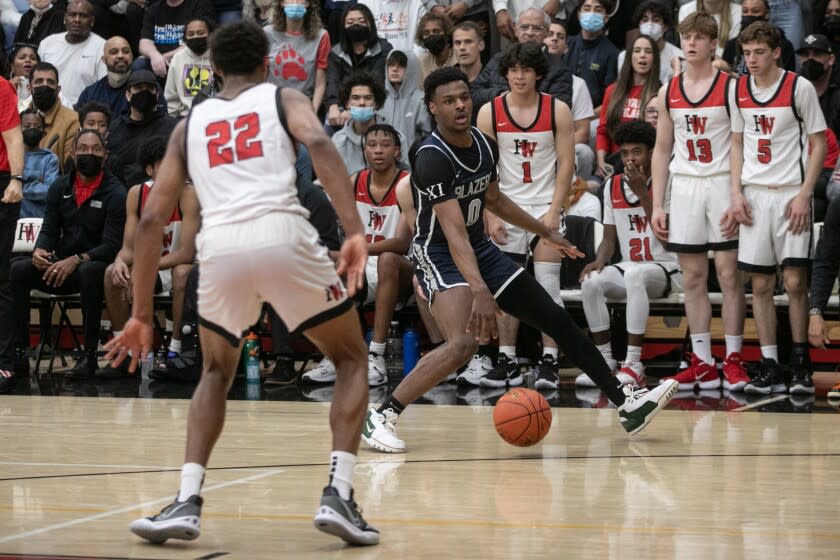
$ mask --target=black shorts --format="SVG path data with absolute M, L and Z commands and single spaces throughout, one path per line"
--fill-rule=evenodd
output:
M 431 302 L 435 293 L 458 286 L 469 286 L 457 266 L 450 252 L 448 244 L 431 244 L 427 246 L 414 244 L 412 258 L 416 265 L 415 275 L 424 294 Z M 515 263 L 487 238 L 473 244 L 473 248 L 481 276 L 493 296 L 497 298 L 515 277 L 524 270 Z

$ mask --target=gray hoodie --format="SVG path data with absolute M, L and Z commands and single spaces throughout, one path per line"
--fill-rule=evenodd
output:
M 353 125 L 355 121 L 351 118 L 342 129 L 335 133 L 331 138 L 345 165 L 349 174 L 351 175 L 365 168 L 366 164 L 364 158 L 362 143 L 362 137 L 356 133 Z M 384 118 L 375 113 L 374 120 L 375 123 L 380 124 L 388 122 Z
M 397 129 L 401 136 L 402 148 L 402 153 L 407 154 L 409 148 L 415 141 L 424 137 L 432 131 L 431 118 L 424 104 L 422 89 L 418 87 L 420 71 L 419 62 L 413 53 L 404 53 L 407 58 L 407 64 L 405 76 L 399 90 L 387 79 L 387 65 L 396 50 L 392 50 L 387 57 L 385 87 L 387 94 L 384 105 L 377 113 L 385 117 L 386 121 Z

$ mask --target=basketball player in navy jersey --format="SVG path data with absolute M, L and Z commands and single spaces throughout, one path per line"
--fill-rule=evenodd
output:
M 407 405 L 431 389 L 451 372 L 467 362 L 480 344 L 498 336 L 496 317 L 504 311 L 558 340 L 562 338 L 567 357 L 592 377 L 616 406 L 624 428 L 631 433 L 639 432 L 678 390 L 676 383 L 664 384 L 651 391 L 621 386 L 593 344 L 576 325 L 568 313 L 553 301 L 546 291 L 490 241 L 485 233 L 483 216 L 485 208 L 506 222 L 536 234 L 570 258 L 581 257 L 581 253 L 556 231 L 529 215 L 499 191 L 496 173 L 498 151 L 495 142 L 470 125 L 472 106 L 467 76 L 459 69 L 449 67 L 435 70 L 424 80 L 425 100 L 439 127 L 421 143 L 413 163 L 412 184 L 418 195 L 413 257 L 417 265 L 416 276 L 447 342 L 423 357 L 382 406 L 368 411 L 362 437 L 367 444 L 383 452 L 403 452 L 406 444 L 396 436 L 395 421 Z
M 777 266 L 783 267 L 783 281 L 789 300 L 789 318 L 793 342 L 790 360 L 790 394 L 814 394 L 808 342 L 808 289 L 807 274 L 810 263 L 812 200 L 815 183 L 820 173 L 826 152 L 825 121 L 814 86 L 807 80 L 778 66 L 781 50 L 781 34 L 778 28 L 765 22 L 755 22 L 742 31 L 738 39 L 749 74 L 737 80 L 737 106 L 732 111 L 731 186 L 733 233 L 737 230 L 739 238 L 738 268 L 751 276 L 753 296 L 752 307 L 762 353 L 760 372 L 744 387 L 747 393 L 764 394 L 787 391 L 779 360 L 776 335 L 776 312 L 773 299 Z
M 227 393 L 234 379 L 244 331 L 257 321 L 264 301 L 270 303 L 292 332 L 301 331 L 336 363 L 337 377 L 330 416 L 333 438 L 329 484 L 325 487 L 315 519 L 316 528 L 355 544 L 378 544 L 379 532 L 364 521 L 353 497 L 352 478 L 368 394 L 366 350 L 357 315 L 348 297 L 362 286 L 367 254 L 362 224 L 356 211 L 347 170 L 312 109 L 310 100 L 292 88 L 280 89 L 266 82 L 268 44 L 263 31 L 253 23 L 237 22 L 221 27 L 211 38 L 212 65 L 225 84 L 217 96 L 200 104 L 174 130 L 163 162 L 136 231 L 133 316 L 121 334 L 108 344 L 109 358 L 123 359 L 131 352 L 131 367 L 152 348 L 152 295 L 157 271 L 163 226 L 170 217 L 188 175 L 193 179 L 202 210 L 202 228 L 197 246 L 202 267 L 198 291 L 203 371 L 189 408 L 186 454 L 179 492 L 174 502 L 156 515 L 134 521 L 130 528 L 134 533 L 156 544 L 171 538 L 190 540 L 199 537 L 202 500 L 200 491 L 210 453 L 223 428 Z M 308 148 L 318 175 L 331 198 L 346 233 L 336 268 L 309 222 L 296 194 L 294 165 L 298 141 Z M 340 280 L 338 274 L 347 274 L 347 289 Z

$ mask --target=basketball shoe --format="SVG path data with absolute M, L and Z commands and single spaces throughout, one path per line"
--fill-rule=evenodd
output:
M 585 373 L 581 373 L 576 377 L 575 382 L 575 386 L 578 387 L 593 388 L 597 386 L 593 380 Z M 605 360 L 611 372 L 615 373 L 617 371 L 618 365 L 616 360 L 611 359 L 609 360 Z
M 386 368 L 385 359 L 384 355 L 377 354 L 373 352 L 369 352 L 368 357 L 368 380 L 369 386 L 374 387 L 386 384 L 388 381 L 388 376 Z
M 401 453 L 405 452 L 405 443 L 397 437 L 395 427 L 398 415 L 388 408 L 380 414 L 375 408 L 370 408 L 366 416 L 362 429 L 361 439 L 369 446 L 380 451 L 388 453 Z
M 339 495 L 338 490 L 331 486 L 326 486 L 323 491 L 320 505 L 314 519 L 314 525 L 318 530 L 338 537 L 351 544 L 360 545 L 375 545 L 379 543 L 380 537 L 378 530 L 371 526 L 363 519 L 361 511 L 354 499 L 352 489 L 350 500 L 345 500 Z
M 157 515 L 138 519 L 131 523 L 129 527 L 132 533 L 154 544 L 164 544 L 168 539 L 195 540 L 200 536 L 200 518 L 203 498 L 197 495 L 193 495 L 183 502 L 179 502 L 176 497 L 175 501 L 166 507 Z
M 621 368 L 616 375 L 617 378 L 623 385 L 630 386 L 636 389 L 645 388 L 646 386 L 645 366 L 640 362 L 624 362 Z
M 546 354 L 540 360 L 537 367 L 537 375 L 535 383 L 535 388 L 539 390 L 542 389 L 557 389 L 559 382 L 559 375 L 558 364 L 553 356 Z
M 493 367 L 492 359 L 488 356 L 481 354 L 475 354 L 468 363 L 465 368 L 456 378 L 456 383 L 460 386 L 480 386 L 480 379 L 492 371 Z
M 790 388 L 790 394 L 811 395 L 815 393 L 815 389 L 812 377 L 811 364 L 805 359 L 792 355 L 789 367 L 791 373 Z
M 773 393 L 787 392 L 787 387 L 785 384 L 781 368 L 777 362 L 771 358 L 762 358 L 760 366 L 759 372 L 745 387 L 745 393 L 752 394 L 767 395 Z
M 668 404 L 677 392 L 680 384 L 674 380 L 667 380 L 652 390 L 645 389 L 634 389 L 628 386 L 623 386 L 623 391 L 626 397 L 626 401 L 617 408 L 620 421 L 625 430 L 632 435 L 637 434 L 647 426 L 656 414 Z
M 301 377 L 302 382 L 307 383 L 333 383 L 336 379 L 336 369 L 334 364 L 325 356 L 315 367 L 303 373 Z
M 500 352 L 496 367 L 490 372 L 480 379 L 479 386 L 492 388 L 509 386 L 512 387 L 522 385 L 523 381 L 516 358 L 512 358 Z
M 830 389 L 829 390 L 827 394 L 827 398 L 833 400 L 840 400 L 840 383 L 838 383 Z
M 745 367 L 741 359 L 740 353 L 734 352 L 728 355 L 723 363 L 722 369 L 723 373 L 723 388 L 732 392 L 743 391 L 745 387 L 750 380 Z
M 689 364 L 687 368 L 682 370 L 673 376 L 666 377 L 660 380 L 660 383 L 665 383 L 672 380 L 678 382 L 680 390 L 692 390 L 696 387 L 701 390 L 708 389 L 715 389 L 720 387 L 721 381 L 716 366 L 702 361 L 693 353 L 688 353 Z

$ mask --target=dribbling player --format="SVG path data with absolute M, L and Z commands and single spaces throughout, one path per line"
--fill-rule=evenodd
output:
M 368 394 L 366 350 L 357 315 L 348 299 L 362 284 L 367 254 L 363 230 L 352 196 L 352 187 L 345 167 L 313 111 L 310 100 L 298 92 L 265 83 L 268 45 L 263 31 L 253 23 L 237 22 L 221 27 L 211 38 L 212 63 L 225 84 L 219 95 L 198 106 L 174 130 L 154 188 L 148 200 L 136 234 L 133 316 L 120 336 L 108 343 L 109 357 L 124 359 L 130 350 L 133 370 L 138 358 L 152 348 L 152 296 L 163 224 L 171 213 L 188 175 L 193 179 L 201 206 L 203 223 L 197 246 L 202 269 L 198 289 L 203 372 L 189 408 L 186 453 L 179 492 L 174 502 L 157 515 L 132 522 L 131 532 L 157 544 L 170 538 L 192 540 L 199 536 L 202 501 L 200 491 L 210 453 L 223 428 L 227 392 L 233 381 L 244 331 L 258 320 L 263 301 L 270 303 L 292 331 L 301 331 L 337 364 L 335 395 L 330 415 L 333 438 L 329 484 L 325 487 L 315 519 L 316 528 L 355 544 L 377 544 L 380 533 L 365 522 L 353 499 L 352 478 Z M 297 197 L 294 166 L 297 142 L 307 146 L 317 172 L 331 198 L 346 233 L 336 271 Z M 347 273 L 347 289 L 339 279 L 340 273 Z

